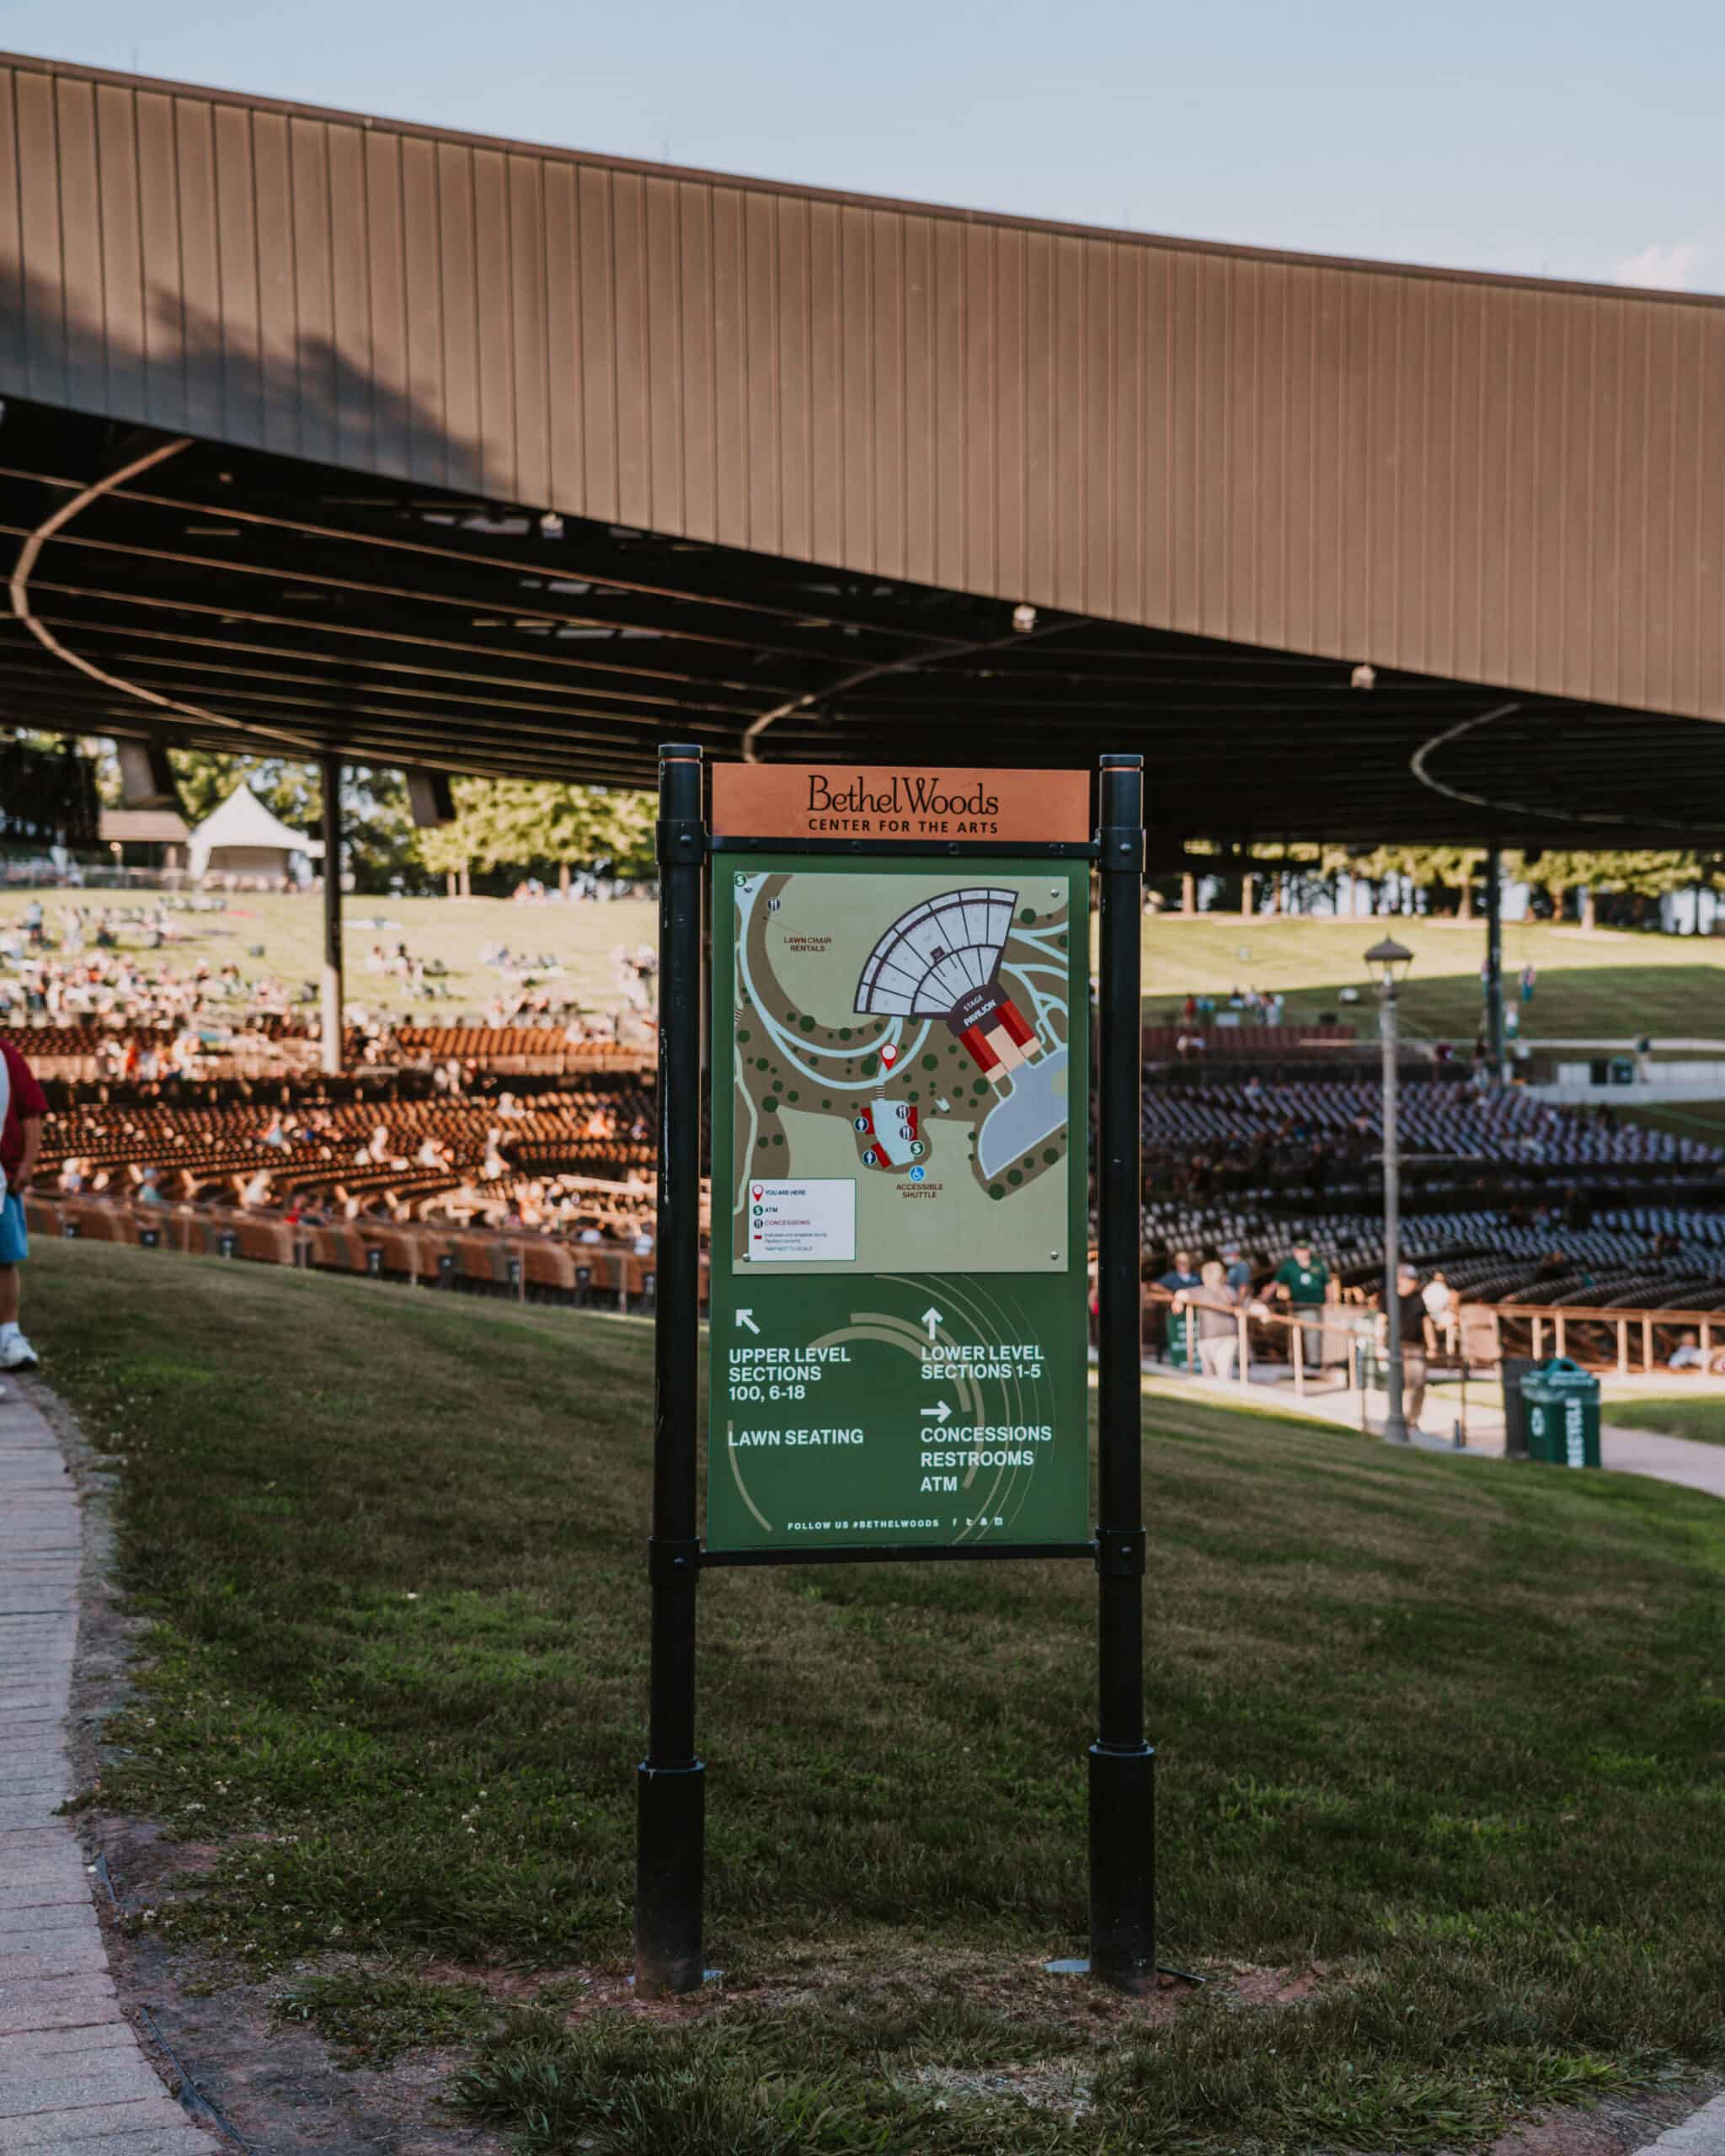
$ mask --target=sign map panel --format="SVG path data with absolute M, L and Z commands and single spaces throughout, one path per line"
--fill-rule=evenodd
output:
M 713 1273 L 708 1541 L 714 1548 L 1083 1540 L 1087 1536 L 1087 866 L 1058 861 L 845 859 L 721 854 L 715 863 Z

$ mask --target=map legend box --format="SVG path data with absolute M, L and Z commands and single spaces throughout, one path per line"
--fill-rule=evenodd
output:
M 852 1180 L 833 1178 L 797 1182 L 756 1180 L 749 1185 L 746 1261 L 758 1263 L 817 1260 L 853 1262 L 856 1256 L 856 1182 Z

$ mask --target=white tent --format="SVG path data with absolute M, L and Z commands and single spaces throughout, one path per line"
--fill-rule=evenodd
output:
M 270 882 L 303 883 L 308 879 L 311 864 L 323 859 L 323 844 L 282 822 L 243 784 L 191 831 L 189 867 L 195 879 L 209 873 Z

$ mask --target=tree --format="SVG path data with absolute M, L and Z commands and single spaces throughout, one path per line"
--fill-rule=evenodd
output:
M 443 873 L 466 867 L 551 879 L 564 867 L 580 866 L 624 876 L 651 874 L 656 807 L 652 795 L 633 791 L 543 782 L 468 778 L 455 782 L 456 819 L 419 833 L 419 855 L 428 867 Z
M 1463 921 L 1473 919 L 1473 882 L 1486 861 L 1486 848 L 1448 846 L 1408 850 L 1410 857 L 1420 864 L 1414 878 L 1432 894 L 1453 890 L 1457 894 L 1456 917 Z
M 1595 925 L 1598 895 L 1602 892 L 1625 894 L 1633 901 L 1633 917 L 1638 926 L 1644 918 L 1648 900 L 1686 887 L 1696 880 L 1699 867 L 1695 856 L 1679 852 L 1650 850 L 1579 851 L 1547 849 L 1533 860 L 1525 856 L 1514 857 L 1515 872 L 1523 882 L 1551 895 L 1556 912 L 1562 914 L 1567 892 L 1579 892 L 1578 910 L 1582 926 L 1590 931 Z

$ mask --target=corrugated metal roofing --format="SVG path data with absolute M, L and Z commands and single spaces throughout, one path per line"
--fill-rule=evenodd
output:
M 130 809 L 104 807 L 99 814 L 99 838 L 101 842 L 184 844 L 191 835 L 183 817 L 172 809 Z
M 1725 310 L 1706 300 L 1336 262 L 1050 226 L 569 154 L 13 57 L 0 61 L 0 393 L 658 532 L 1233 642 L 1684 715 L 1725 717 Z

